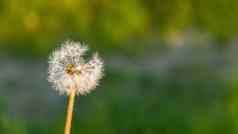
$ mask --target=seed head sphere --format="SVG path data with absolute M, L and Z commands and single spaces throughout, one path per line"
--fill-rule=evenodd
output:
M 71 90 L 75 90 L 77 95 L 78 94 L 84 95 L 95 89 L 103 75 L 103 63 L 101 59 L 96 52 L 89 61 L 86 61 L 83 57 L 88 48 L 87 46 L 80 43 L 80 42 L 67 41 L 62 44 L 62 46 L 54 51 L 49 58 L 48 80 L 53 85 L 54 89 L 58 91 L 61 94 L 65 94 L 69 95 L 71 92 Z

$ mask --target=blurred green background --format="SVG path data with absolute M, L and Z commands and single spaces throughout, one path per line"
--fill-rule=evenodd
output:
M 88 95 L 77 98 L 73 123 L 73 134 L 93 134 L 97 133 L 108 134 L 238 134 L 238 40 L 237 36 L 238 30 L 238 0 L 106 0 L 0 0 L 0 134 L 58 134 L 63 133 L 67 101 L 67 96 L 60 96 L 52 89 L 47 81 L 48 56 L 52 50 L 57 47 L 65 40 L 81 41 L 89 45 L 91 49 L 89 55 L 94 51 L 98 51 L 105 62 L 105 76 L 97 90 Z

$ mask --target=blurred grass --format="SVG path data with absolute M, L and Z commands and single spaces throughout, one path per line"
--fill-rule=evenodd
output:
M 0 29 L 0 47 L 2 52 L 7 51 L 7 53 L 25 55 L 32 56 L 30 55 L 43 56 L 48 55 L 51 49 L 61 42 L 66 39 L 74 39 L 83 41 L 91 45 L 92 48 L 108 53 L 122 51 L 129 51 L 128 54 L 141 51 L 153 42 L 157 42 L 163 40 L 166 42 L 176 42 L 183 38 L 183 32 L 191 29 L 195 29 L 204 33 L 209 33 L 214 39 L 219 41 L 218 45 L 226 46 L 226 42 L 237 37 L 237 27 L 238 21 L 237 17 L 238 12 L 237 7 L 238 4 L 236 0 L 211 0 L 207 1 L 185 0 L 175 0 L 167 1 L 161 0 L 157 1 L 151 0 L 147 1 L 141 0 L 119 0 L 121 1 L 106 0 L 98 1 L 94 0 L 90 1 L 84 0 L 57 0 L 53 2 L 45 0 L 38 0 L 34 1 L 26 0 L 2 0 L 0 3 Z
M 151 61 L 147 59 L 130 59 L 124 58 L 124 63 L 120 63 L 121 60 L 113 58 L 111 59 L 106 58 L 106 75 L 97 90 L 86 96 L 80 96 L 75 111 L 75 117 L 73 125 L 73 133 L 96 133 L 98 132 L 106 134 L 132 133 L 143 134 L 155 134 L 160 133 L 169 134 L 173 133 L 180 134 L 226 134 L 224 133 L 235 134 L 237 131 L 237 110 L 236 87 L 237 89 L 236 70 L 237 62 L 229 59 L 236 57 L 236 45 L 226 50 L 215 49 L 213 46 L 205 47 L 195 45 L 190 47 L 186 46 L 175 50 L 168 50 L 166 55 L 154 57 Z M 0 131 L 7 134 L 32 134 L 61 133 L 63 132 L 66 108 L 66 97 L 58 96 L 49 86 L 45 78 L 47 66 L 46 61 L 38 61 L 26 59 L 5 58 L 1 67 L 2 72 L 1 81 L 1 106 Z M 32 74 L 39 77 L 31 78 Z M 8 83 L 15 83 L 15 87 L 14 85 Z M 117 69 L 122 67 L 123 65 L 123 69 Z M 197 52 L 192 51 L 197 49 Z M 9 71 L 13 73 L 6 73 Z

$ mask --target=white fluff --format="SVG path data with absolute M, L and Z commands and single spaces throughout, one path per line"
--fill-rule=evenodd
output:
M 97 53 L 95 53 L 91 59 L 87 62 L 86 63 L 83 57 L 83 56 L 88 49 L 85 45 L 83 45 L 79 42 L 73 42 L 68 41 L 64 43 L 63 43 L 61 48 L 60 48 L 53 52 L 49 59 L 48 81 L 52 84 L 55 89 L 61 94 L 65 94 L 69 95 L 72 89 L 75 89 L 77 94 L 79 94 L 84 95 L 88 93 L 92 90 L 95 89 L 98 84 L 99 79 L 101 79 L 103 75 L 103 63 L 101 59 L 99 57 Z

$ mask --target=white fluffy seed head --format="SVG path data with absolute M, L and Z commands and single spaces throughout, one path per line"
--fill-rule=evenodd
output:
M 96 52 L 90 60 L 87 63 L 83 57 L 83 56 L 88 49 L 87 46 L 83 45 L 79 42 L 66 41 L 66 42 L 62 44 L 61 48 L 59 48 L 53 52 L 49 59 L 48 81 L 53 85 L 54 89 L 56 89 L 61 94 L 65 94 L 69 95 L 71 92 L 71 90 L 76 90 L 76 93 L 79 94 L 84 95 L 95 89 L 103 75 L 103 63 L 101 59 L 99 57 L 97 53 Z

